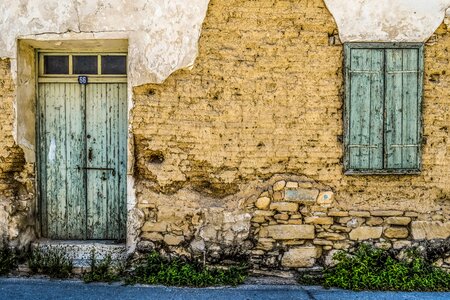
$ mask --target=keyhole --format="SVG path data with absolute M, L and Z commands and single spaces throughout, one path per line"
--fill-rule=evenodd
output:
M 92 148 L 90 148 L 88 152 L 88 157 L 89 161 L 92 161 L 93 155 Z

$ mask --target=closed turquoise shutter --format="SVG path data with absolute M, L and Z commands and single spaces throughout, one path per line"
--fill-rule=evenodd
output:
M 346 120 L 347 124 L 346 143 L 346 164 L 347 170 L 379 170 L 383 169 L 383 112 L 384 90 L 384 49 L 369 49 L 347 48 L 346 56 Z
M 413 48 L 415 49 L 386 49 L 386 93 L 385 104 L 386 108 L 385 133 L 385 163 L 387 169 L 400 169 L 404 170 L 411 169 L 415 170 L 419 169 L 420 134 L 421 78 L 421 49 Z

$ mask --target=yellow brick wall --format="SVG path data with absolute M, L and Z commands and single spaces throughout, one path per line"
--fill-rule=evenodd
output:
M 343 150 L 339 137 L 343 132 L 342 114 L 343 104 L 343 50 L 341 45 L 330 45 L 330 39 L 337 30 L 336 24 L 322 0 L 258 1 L 220 1 L 212 0 L 210 4 L 200 40 L 199 56 L 192 70 L 176 72 L 161 85 L 146 85 L 134 89 L 135 106 L 132 113 L 137 159 L 135 169 L 139 186 L 165 192 L 172 192 L 183 186 L 192 186 L 199 191 L 214 196 L 233 194 L 246 182 L 268 178 L 277 173 L 304 175 L 331 187 L 336 192 L 336 206 L 346 209 L 413 209 L 420 212 L 441 211 L 448 215 L 450 200 L 450 143 L 448 139 L 450 92 L 449 82 L 450 76 L 443 74 L 448 69 L 450 37 L 445 28 L 440 28 L 436 43 L 426 46 L 425 72 L 424 131 L 427 141 L 423 151 L 423 171 L 420 175 L 372 176 L 344 176 L 342 164 Z M 164 163 L 152 163 L 148 158 L 155 153 L 164 156 Z

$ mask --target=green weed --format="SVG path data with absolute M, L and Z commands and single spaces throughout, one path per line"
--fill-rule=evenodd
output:
M 333 258 L 338 261 L 336 266 L 325 271 L 324 276 L 324 285 L 327 287 L 338 287 L 346 289 L 359 290 L 390 290 L 413 291 L 450 291 L 450 274 L 434 266 L 415 249 L 410 249 L 402 259 L 397 259 L 394 252 L 374 248 L 365 244 L 361 244 L 355 252 L 351 255 L 344 252 L 338 252 Z
M 17 264 L 17 257 L 14 251 L 13 251 L 6 245 L 0 248 L 0 275 L 5 275 L 9 273 Z
M 247 275 L 247 269 L 245 266 L 237 267 L 232 267 L 228 269 L 211 268 L 206 267 L 199 263 L 186 261 L 180 258 L 168 259 L 161 256 L 157 252 L 153 252 L 148 255 L 146 259 L 138 263 L 125 281 L 129 284 L 143 283 L 146 284 L 161 284 L 169 286 L 181 286 L 200 287 L 224 285 L 228 285 L 235 286 L 244 282 Z
M 44 274 L 49 276 L 52 278 L 66 278 L 70 276 L 72 271 L 73 265 L 72 260 L 61 250 L 43 250 L 35 249 L 31 254 L 28 260 L 28 265 L 31 271 L 36 274 Z
M 120 274 L 123 272 L 121 266 L 113 266 L 112 262 L 111 255 L 107 255 L 103 260 L 99 261 L 95 258 L 95 251 L 91 251 L 90 264 L 91 270 L 83 275 L 83 279 L 85 283 L 96 282 L 106 282 L 110 283 L 121 279 Z

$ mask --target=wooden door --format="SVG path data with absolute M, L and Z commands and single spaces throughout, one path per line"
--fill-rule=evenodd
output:
M 45 82 L 39 84 L 39 173 L 42 233 L 46 237 L 53 239 L 108 239 L 121 240 L 125 238 L 126 210 L 126 142 L 127 132 L 126 83 L 90 83 L 86 85 L 70 82 Z

